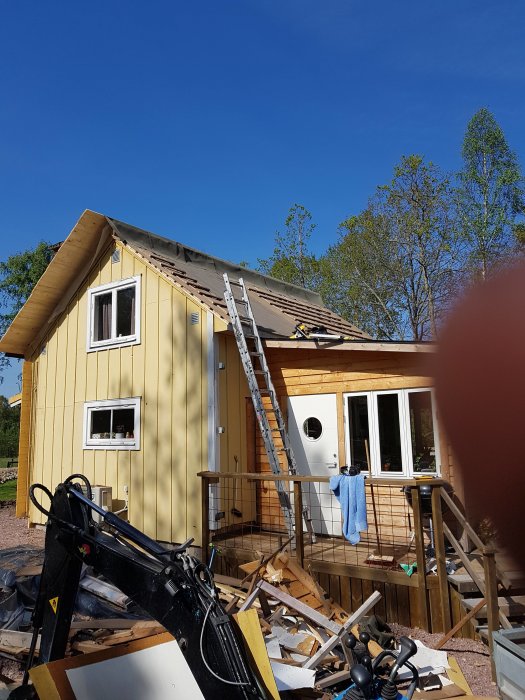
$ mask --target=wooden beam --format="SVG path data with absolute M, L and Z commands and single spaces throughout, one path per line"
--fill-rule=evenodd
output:
M 391 583 L 412 588 L 418 587 L 422 578 L 424 587 L 424 575 L 421 579 L 419 573 L 414 574 L 410 577 L 401 571 L 392 571 L 372 566 L 347 564 L 340 562 L 332 562 L 307 558 L 308 566 L 313 572 L 331 574 L 351 578 L 357 578 L 369 581 L 374 581 L 383 583 Z
M 356 340 L 357 341 L 341 341 L 305 340 L 271 340 L 267 339 L 263 342 L 267 348 L 314 350 L 331 350 L 381 352 L 428 353 L 436 352 L 438 346 L 434 343 L 420 343 L 408 342 L 404 343 L 396 342 L 383 342 Z
M 451 638 L 471 619 L 485 606 L 486 602 L 485 598 L 481 598 L 478 604 L 471 609 L 466 615 L 462 617 L 460 621 L 445 635 L 440 639 L 434 647 L 434 649 L 438 650 L 442 648 L 447 641 Z
M 295 528 L 295 552 L 298 564 L 302 567 L 304 559 L 304 548 L 303 525 L 303 511 L 302 488 L 301 483 L 297 481 L 293 481 L 294 493 L 294 506 Z
M 201 528 L 202 532 L 201 537 L 202 547 L 202 553 L 201 560 L 206 564 L 209 558 L 209 554 L 208 550 L 210 541 L 209 536 L 209 515 L 210 517 L 209 508 L 210 504 L 209 489 L 209 483 L 204 479 L 201 484 Z
M 263 580 L 260 580 L 252 593 L 247 599 L 241 610 L 247 609 L 259 594 L 259 590 L 263 590 L 270 598 L 277 599 L 287 607 L 297 612 L 303 616 L 311 620 L 336 636 L 340 631 L 343 626 L 330 620 L 324 615 L 285 592 L 275 587 Z
M 418 598 L 420 627 L 425 630 L 429 630 L 429 622 L 428 603 L 425 583 L 426 577 L 426 561 L 424 547 L 424 539 L 421 510 L 420 495 L 418 486 L 411 488 L 411 496 L 414 520 L 416 557 L 419 583 L 417 600 Z
M 16 502 L 16 517 L 27 517 L 29 508 L 29 485 L 31 477 L 30 472 L 30 456 L 32 403 L 33 363 L 26 360 L 22 366 L 22 395 L 20 419 L 19 445 L 18 464 L 18 472 Z
M 332 637 L 319 649 L 315 655 L 308 659 L 303 663 L 303 667 L 311 669 L 316 668 L 323 658 L 335 648 L 351 630 L 352 626 L 356 624 L 374 607 L 381 597 L 380 591 L 374 591 L 370 597 L 348 618 L 342 626 L 340 632 Z
M 432 502 L 432 516 L 434 535 L 434 543 L 439 587 L 441 614 L 441 618 L 443 627 L 442 631 L 447 632 L 452 627 L 451 618 L 449 588 L 448 579 L 448 575 L 446 567 L 446 559 L 441 502 L 441 496 L 445 489 L 441 488 L 432 488 L 431 504 Z
M 489 547 L 483 547 L 483 561 L 485 577 L 486 592 L 485 596 L 487 604 L 487 614 L 488 636 L 491 664 L 492 679 L 496 681 L 496 672 L 493 654 L 493 633 L 499 629 L 499 606 L 497 584 L 497 579 L 494 548 Z

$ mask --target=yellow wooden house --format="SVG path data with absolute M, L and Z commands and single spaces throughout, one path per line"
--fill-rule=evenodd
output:
M 11 356 L 24 357 L 17 513 L 29 516 L 30 523 L 41 523 L 41 515 L 28 501 L 28 485 L 39 481 L 51 489 L 72 472 L 83 472 L 92 483 L 111 486 L 115 509 L 127 506 L 130 522 L 159 540 L 177 543 L 191 536 L 200 541 L 200 481 L 195 475 L 202 470 L 246 469 L 254 455 L 254 428 L 247 387 L 223 298 L 223 272 L 246 281 L 261 335 L 279 342 L 289 338 L 298 322 L 321 324 L 348 338 L 368 342 L 366 334 L 324 308 L 318 295 L 204 254 L 183 245 L 87 210 L 83 213 L 1 341 L 0 350 Z M 290 395 L 296 394 L 301 384 L 282 363 L 283 388 L 290 385 Z M 285 356 L 296 357 L 296 342 Z M 331 371 L 331 357 L 321 372 Z M 281 357 L 284 351 L 277 347 L 275 357 Z

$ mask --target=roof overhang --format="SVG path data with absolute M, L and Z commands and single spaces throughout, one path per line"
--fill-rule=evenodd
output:
M 420 353 L 435 353 L 437 350 L 437 344 L 433 342 L 409 342 L 387 341 L 382 342 L 361 340 L 353 341 L 312 340 L 288 339 L 277 340 L 267 339 L 264 341 L 267 348 L 313 350 L 361 351 L 372 352 Z
M 86 209 L 55 255 L 25 303 L 0 341 L 0 352 L 16 356 L 29 357 L 45 330 L 64 309 L 70 298 L 69 290 L 80 283 L 106 243 L 111 237 L 111 230 L 105 216 Z

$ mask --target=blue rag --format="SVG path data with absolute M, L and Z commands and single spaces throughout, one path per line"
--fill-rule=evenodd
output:
M 366 507 L 364 475 L 360 474 L 353 476 L 342 474 L 342 475 L 331 477 L 329 483 L 330 487 L 340 504 L 343 517 L 343 533 L 346 539 L 352 544 L 357 544 L 360 540 L 359 532 L 364 532 L 368 530 Z

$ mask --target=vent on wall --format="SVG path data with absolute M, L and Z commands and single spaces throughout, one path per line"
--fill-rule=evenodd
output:
M 190 317 L 191 319 L 191 323 L 192 325 L 196 325 L 199 324 L 200 319 L 200 315 L 199 312 L 192 312 Z
M 112 263 L 119 263 L 120 261 L 120 251 L 117 249 L 115 249 L 112 254 L 111 259 Z

